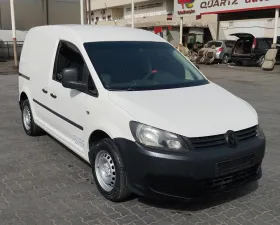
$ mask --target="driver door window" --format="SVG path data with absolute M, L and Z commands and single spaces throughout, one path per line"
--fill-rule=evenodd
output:
M 62 73 L 65 68 L 73 67 L 78 69 L 78 80 L 76 81 L 84 81 L 84 76 L 87 69 L 82 57 L 77 47 L 72 44 L 68 42 L 61 42 L 60 45 L 57 55 L 56 62 L 54 69 L 53 79 L 59 82 L 61 82 L 62 78 Z
M 72 67 L 77 69 L 78 71 L 78 80 L 76 81 L 85 82 L 88 84 L 88 88 L 87 93 L 94 96 L 96 95 L 97 91 L 94 83 L 87 66 L 83 59 L 83 58 L 80 52 L 76 46 L 71 43 L 63 41 L 61 41 L 58 48 L 55 65 L 54 64 L 53 79 L 54 80 L 60 83 L 61 83 L 62 77 L 62 73 L 65 68 L 68 68 Z

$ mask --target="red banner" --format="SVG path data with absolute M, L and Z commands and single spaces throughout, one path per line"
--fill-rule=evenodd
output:
M 154 27 L 154 33 L 157 34 L 161 32 L 162 32 L 162 27 Z

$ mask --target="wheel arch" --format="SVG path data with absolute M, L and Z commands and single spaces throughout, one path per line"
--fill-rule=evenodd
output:
M 89 136 L 88 140 L 88 144 L 89 150 L 90 150 L 92 146 L 101 140 L 105 138 L 110 138 L 111 140 L 111 136 L 106 132 L 101 129 L 96 129 L 98 130 L 94 130 Z
M 19 100 L 20 109 L 22 109 L 22 102 L 26 100 L 27 98 L 28 100 L 28 96 L 27 95 L 23 90 L 20 95 Z
M 95 130 L 89 130 L 87 133 L 87 139 L 86 137 L 87 144 L 86 142 L 87 148 L 89 151 L 91 147 L 96 143 L 101 140 L 105 138 L 108 138 L 114 140 L 121 137 L 126 139 L 133 140 L 133 136 L 132 135 L 129 127 L 129 123 L 124 123 L 122 120 L 118 121 L 108 118 L 110 119 L 102 120 L 98 121 L 98 123 L 95 123 Z
M 29 102 L 33 116 L 33 118 L 35 121 L 35 123 L 37 119 L 37 115 L 33 104 L 33 100 L 30 92 L 28 88 L 23 88 L 25 89 L 20 90 L 19 98 L 18 102 L 19 100 L 20 109 L 22 109 L 22 102 L 27 99 L 29 100 Z
M 92 153 L 93 155 L 92 147 L 97 143 L 103 139 L 108 138 L 112 139 L 109 134 L 101 129 L 97 129 L 93 131 L 89 136 L 87 144 L 88 151 L 88 155 L 89 161 L 92 165 L 93 162 L 92 161 Z

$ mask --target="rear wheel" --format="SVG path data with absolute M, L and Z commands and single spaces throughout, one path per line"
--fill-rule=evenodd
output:
M 265 56 L 264 55 L 260 57 L 257 63 L 259 67 L 262 67 L 263 64 L 265 59 Z
M 102 140 L 94 146 L 92 148 L 90 151 L 92 168 L 94 178 L 97 186 L 101 194 L 107 199 L 111 201 L 118 202 L 122 201 L 129 197 L 131 193 L 128 186 L 127 178 L 122 159 L 119 152 L 118 148 L 115 144 L 111 139 L 106 138 Z
M 229 55 L 228 54 L 224 54 L 222 59 L 222 63 L 225 64 L 227 64 L 229 61 Z
M 33 116 L 30 105 L 28 99 L 26 99 L 21 103 L 22 115 L 22 121 L 23 127 L 27 135 L 28 134 L 30 136 L 39 136 L 43 134 L 43 130 L 34 122 Z

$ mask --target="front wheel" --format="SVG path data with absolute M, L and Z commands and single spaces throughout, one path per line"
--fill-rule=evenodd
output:
M 91 152 L 91 159 L 93 175 L 97 186 L 101 194 L 107 199 L 114 202 L 119 202 L 124 200 L 129 197 L 130 193 L 128 186 L 127 178 L 122 159 L 120 154 L 118 148 L 112 140 L 107 138 L 102 140 L 94 146 L 92 147 Z
M 28 134 L 30 136 L 39 136 L 43 134 L 44 133 L 42 129 L 34 122 L 33 115 L 31 110 L 30 103 L 29 104 L 28 98 L 21 103 L 22 112 L 21 114 L 23 127 L 27 135 Z

